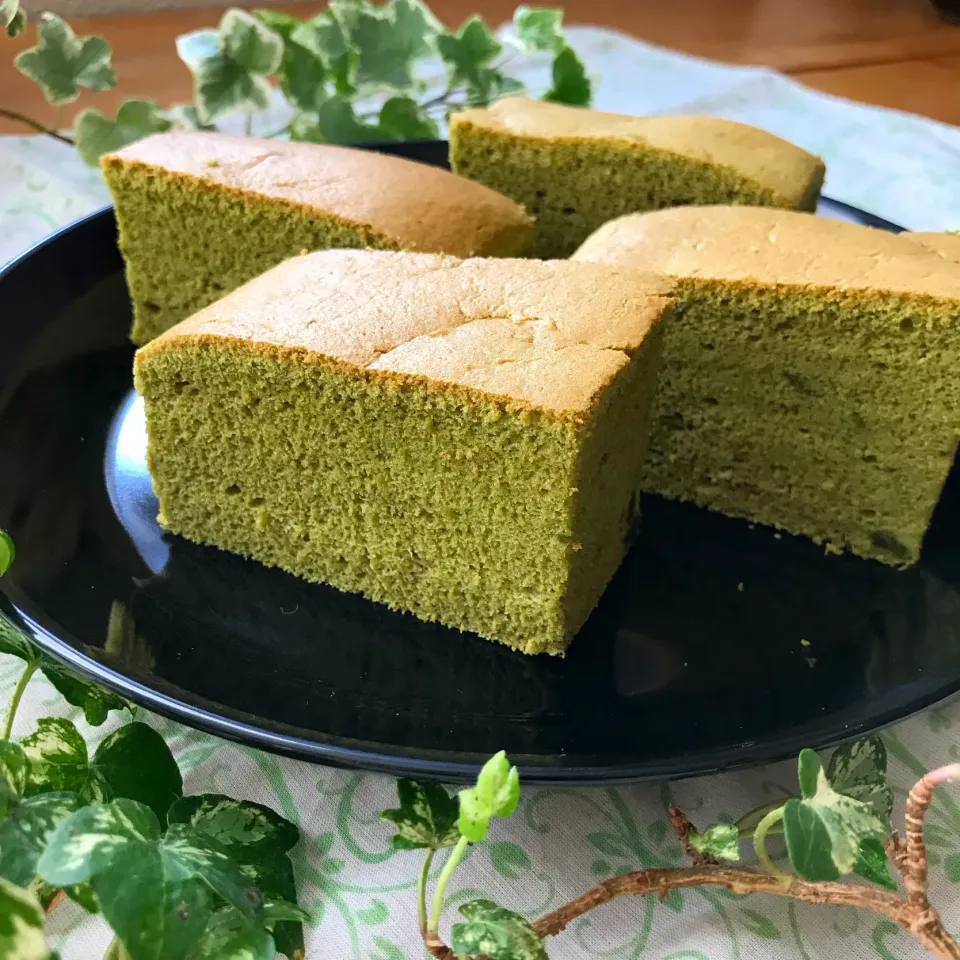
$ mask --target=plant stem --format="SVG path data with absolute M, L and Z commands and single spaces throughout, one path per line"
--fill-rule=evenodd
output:
M 37 662 L 28 662 L 25 666 L 11 697 L 6 714 L 1 739 L 9 740 L 12 732 L 15 716 L 24 692 L 28 683 L 38 666 Z
M 765 843 L 768 832 L 776 824 L 782 821 L 784 808 L 782 804 L 766 814 L 757 825 L 753 835 L 753 843 L 756 854 L 762 867 L 772 875 L 778 878 L 788 886 L 794 879 L 793 875 L 781 869 L 772 859 L 767 852 Z
M 741 838 L 752 836 L 758 824 L 767 813 L 784 805 L 786 798 L 781 798 L 766 803 L 749 811 L 736 821 L 735 825 L 739 830 Z M 768 833 L 782 832 L 782 828 L 778 829 L 779 825 L 775 824 L 768 829 Z
M 461 836 L 451 853 L 438 879 L 435 890 L 427 930 L 428 934 L 436 934 L 438 930 L 440 917 L 442 912 L 445 890 L 456 868 L 459 864 L 468 845 L 468 841 L 465 837 Z
M 47 127 L 35 120 L 23 114 L 0 107 L 0 117 L 21 123 L 40 133 L 45 134 L 59 141 L 74 146 L 74 141 L 69 137 L 60 133 L 55 129 Z
M 251 136 L 253 132 L 253 117 L 252 113 L 247 113 L 245 116 L 245 136 Z
M 417 895 L 418 921 L 421 934 L 425 934 L 427 929 L 426 896 L 426 886 L 429 872 L 435 852 L 433 848 L 427 850 L 418 876 L 417 887 Z

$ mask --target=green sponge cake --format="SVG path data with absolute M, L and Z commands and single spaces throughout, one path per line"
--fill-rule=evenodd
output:
M 676 316 L 666 329 L 663 369 L 644 488 L 810 537 L 830 547 L 899 566 L 914 563 L 960 438 L 960 271 L 957 265 L 899 236 L 874 229 L 798 213 L 746 207 L 689 207 L 621 218 L 598 230 L 574 258 L 658 270 L 678 279 Z
M 133 341 L 141 345 L 220 296 L 287 258 L 308 250 L 350 247 L 422 251 L 467 256 L 524 256 L 532 240 L 532 221 L 517 204 L 484 187 L 434 167 L 363 150 L 208 133 L 173 132 L 150 136 L 100 160 L 115 203 L 119 234 L 134 311 Z
M 512 197 L 537 218 L 535 256 L 568 257 L 592 231 L 620 215 L 680 205 L 730 203 L 814 210 L 824 178 L 824 164 L 819 158 L 761 129 L 722 119 L 684 116 L 639 118 L 513 97 L 485 109 L 473 109 L 454 114 L 450 124 L 451 163 L 455 171 Z
M 209 306 L 137 352 L 135 381 L 145 400 L 151 468 L 164 526 L 192 540 L 214 545 L 454 627 L 474 632 L 528 653 L 561 653 L 589 614 L 625 553 L 638 518 L 638 488 L 659 359 L 659 321 L 672 304 L 670 280 L 638 271 L 586 263 L 461 259 L 424 254 L 340 250 L 296 256 Z

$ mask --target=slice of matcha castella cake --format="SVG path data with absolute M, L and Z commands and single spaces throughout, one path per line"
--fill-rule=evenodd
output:
M 134 310 L 133 341 L 141 345 L 229 291 L 289 257 L 309 250 L 352 247 L 446 253 L 458 256 L 525 256 L 532 239 L 532 221 L 516 203 L 482 186 L 435 167 L 365 150 L 201 132 L 173 132 L 153 135 L 100 159 L 115 204 L 121 249 Z
M 574 258 L 661 271 L 678 280 L 676 315 L 666 329 L 663 366 L 644 488 L 810 537 L 828 546 L 898 566 L 915 562 L 940 492 L 953 463 L 960 431 L 960 274 L 956 264 L 900 236 L 867 227 L 787 211 L 742 207 L 690 207 L 626 217 L 604 226 L 586 242 Z
M 400 609 L 502 642 L 527 653 L 561 653 L 590 613 L 629 545 L 638 516 L 638 487 L 659 360 L 660 321 L 671 306 L 672 283 L 661 276 L 589 263 L 457 258 L 400 252 L 324 251 L 290 259 L 165 333 L 137 352 L 134 377 L 146 407 L 149 464 L 160 503 L 160 521 L 172 531 Z
M 818 157 L 762 129 L 710 116 L 637 117 L 602 112 L 510 96 L 488 108 L 467 110 L 453 115 L 450 124 L 450 153 L 453 170 L 512 197 L 537 219 L 534 254 L 545 258 L 570 256 L 590 233 L 609 220 L 630 213 L 689 204 L 744 204 L 815 210 L 826 167 Z

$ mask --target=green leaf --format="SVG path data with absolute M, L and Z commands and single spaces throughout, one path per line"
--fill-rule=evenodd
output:
M 502 876 L 509 879 L 514 879 L 519 876 L 521 872 L 532 870 L 532 865 L 528 855 L 518 844 L 510 842 L 501 842 L 490 845 L 491 860 L 496 871 Z
M 513 813 L 519 801 L 519 776 L 516 767 L 510 765 L 504 751 L 500 751 L 486 763 L 479 773 L 476 786 L 459 792 L 460 809 L 458 823 L 460 833 L 473 843 L 482 840 L 487 832 L 490 818 L 494 816 L 507 817 Z
M 44 936 L 44 911 L 34 894 L 5 880 L 0 879 L 0 955 L 7 960 L 55 960 L 56 956 L 47 945 Z
M 123 798 L 107 804 L 92 804 L 65 818 L 54 831 L 37 867 L 44 881 L 61 886 L 89 881 L 97 897 L 104 917 L 136 960 L 164 960 L 168 957 L 182 957 L 205 929 L 214 910 L 215 894 L 236 908 L 250 923 L 263 924 L 262 897 L 222 847 L 183 824 L 173 824 L 162 837 L 157 817 L 149 807 Z
M 552 67 L 553 84 L 543 98 L 543 100 L 577 106 L 589 106 L 592 96 L 592 86 L 583 63 L 571 47 L 565 46 L 555 57 Z
M 55 792 L 29 798 L 14 804 L 8 814 L 0 823 L 0 877 L 20 886 L 27 886 L 37 877 L 37 864 L 50 836 L 61 821 L 84 804 L 75 793 Z
M 382 817 L 397 825 L 397 833 L 391 838 L 394 849 L 406 850 L 419 848 L 436 849 L 455 845 L 460 835 L 457 826 L 459 807 L 457 799 L 448 795 L 441 785 L 429 782 L 420 782 L 408 779 L 399 779 L 397 785 L 399 807 L 383 812 Z
M 41 656 L 41 671 L 68 703 L 83 710 L 86 722 L 94 726 L 99 726 L 106 720 L 110 711 L 128 709 L 129 705 L 123 698 L 101 686 L 83 680 L 66 667 L 45 656 Z
M 178 798 L 170 807 L 167 816 L 168 822 L 187 824 L 199 833 L 214 840 L 232 853 L 249 858 L 260 852 L 286 852 L 298 843 L 300 838 L 298 828 L 268 807 L 254 802 L 237 800 L 219 794 L 204 794 Z
M 23 632 L 0 613 L 0 653 L 15 656 L 29 663 L 36 663 L 39 659 L 39 652 Z
M 266 918 L 274 923 L 273 936 L 277 949 L 288 957 L 304 956 L 304 941 L 302 921 L 308 917 L 295 904 L 297 893 L 292 863 L 288 854 L 275 852 L 259 852 L 254 859 L 245 859 L 242 852 L 234 848 L 231 853 L 240 864 L 245 876 L 255 884 L 265 900 L 264 912 Z
M 329 96 L 326 85 L 327 72 L 323 61 L 314 51 L 292 40 L 286 40 L 282 61 L 277 76 L 282 91 L 287 99 L 295 108 L 308 112 L 316 112 Z
M 193 104 L 177 104 L 170 108 L 168 113 L 172 118 L 175 124 L 179 128 L 185 128 L 189 130 L 199 130 L 212 131 L 217 129 L 215 125 L 201 121 L 196 108 Z
M 283 11 L 272 9 L 261 8 L 252 10 L 252 15 L 265 26 L 280 36 L 284 41 L 289 40 L 292 33 L 303 21 L 296 17 Z
M 893 806 L 893 795 L 887 779 L 887 756 L 886 749 L 880 737 L 873 736 L 860 740 L 843 744 L 835 750 L 828 764 L 826 776 L 831 785 L 837 792 L 869 804 L 880 819 L 889 824 Z
M 355 144 L 378 141 L 385 138 L 379 127 L 367 124 L 357 116 L 350 101 L 338 95 L 334 95 L 321 105 L 314 122 L 303 127 L 293 126 L 292 133 L 295 139 L 338 144 Z
M 467 956 L 483 955 L 491 960 L 548 960 L 543 941 L 524 918 L 487 900 L 474 900 L 460 906 L 460 913 L 467 918 L 467 922 L 454 924 L 451 933 L 451 945 L 455 954 Z
M 737 826 L 732 824 L 715 824 L 702 833 L 690 832 L 689 841 L 692 847 L 701 853 L 720 859 L 730 861 L 740 861 L 739 842 L 739 831 Z
M 784 806 L 784 836 L 790 861 L 799 874 L 809 880 L 832 880 L 853 871 L 858 861 L 862 842 L 867 839 L 882 840 L 889 832 L 887 826 L 878 818 L 869 805 L 836 792 L 829 783 L 814 751 L 803 751 L 800 756 L 799 775 L 802 799 L 789 799 Z
M 558 53 L 563 50 L 566 45 L 561 29 L 563 14 L 562 9 L 536 8 L 523 5 L 516 9 L 513 20 L 521 44 L 526 51 L 547 51 Z
M 437 50 L 447 65 L 448 73 L 448 85 L 451 89 L 466 88 L 469 98 L 479 103 L 488 102 L 491 95 L 498 87 L 499 73 L 488 66 L 502 50 L 502 46 L 491 33 L 481 18 L 474 16 L 465 22 L 457 33 L 440 33 L 436 39 Z
M 26 754 L 20 745 L 6 740 L 0 740 L 0 816 L 5 815 L 11 804 L 15 803 L 24 795 L 28 781 L 30 764 Z
M 853 872 L 865 879 L 881 886 L 890 891 L 896 891 L 897 885 L 889 873 L 886 850 L 883 843 L 875 838 L 866 838 L 861 842 L 858 859 Z
M 226 908 L 218 911 L 211 917 L 201 936 L 188 955 L 188 960 L 275 960 L 277 949 L 272 936 L 268 931 L 254 927 L 235 908 Z
M 283 52 L 283 38 L 255 17 L 245 10 L 233 8 L 225 12 L 219 26 L 219 35 L 223 52 L 241 68 L 253 74 L 264 76 L 274 73 L 280 65 Z
M 103 798 L 103 792 L 91 776 L 86 744 L 82 736 L 71 721 L 63 718 L 40 718 L 34 733 L 22 739 L 21 744 L 30 764 L 30 769 L 26 795 L 33 796 L 54 791 L 68 791 L 97 799 Z
M 94 91 L 103 91 L 116 86 L 115 73 L 110 63 L 111 47 L 104 37 L 96 36 L 78 38 L 68 24 L 54 13 L 44 13 L 38 26 L 38 45 L 20 53 L 14 60 L 15 68 L 40 85 L 47 100 L 55 106 L 71 102 L 79 96 L 81 86 Z
M 0 578 L 9 570 L 15 559 L 15 548 L 13 540 L 4 530 L 0 529 Z M 19 0 L 13 0 L 15 5 Z
M 7 37 L 15 38 L 24 32 L 26 24 L 26 16 L 19 6 L 19 0 L 0 0 L 0 23 L 4 27 Z M 0 575 L 2 575 L 2 568 L 0 568 Z
M 437 125 L 415 101 L 407 97 L 394 97 L 387 100 L 381 109 L 379 120 L 380 130 L 391 139 L 402 140 L 435 139 L 439 138 L 439 130 Z
M 122 727 L 107 736 L 101 743 L 94 754 L 92 766 L 107 788 L 108 796 L 133 800 L 148 806 L 162 823 L 173 801 L 182 795 L 182 778 L 178 767 L 163 737 L 143 722 L 133 722 Z
M 349 96 L 356 92 L 356 80 L 358 53 L 341 21 L 333 12 L 339 6 L 332 3 L 331 8 L 297 27 L 291 35 L 291 41 L 310 51 L 325 64 L 327 73 L 332 77 L 336 93 Z
M 363 86 L 408 90 L 416 86 L 413 70 L 415 60 L 432 52 L 431 41 L 443 27 L 419 0 L 391 0 L 386 6 L 378 8 L 368 5 L 359 5 L 348 14 L 350 19 L 349 38 L 358 51 L 357 72 L 357 84 Z
M 77 150 L 82 160 L 89 165 L 95 165 L 102 154 L 119 149 L 152 133 L 165 131 L 171 128 L 172 122 L 161 114 L 156 103 L 150 100 L 129 99 L 121 105 L 115 119 L 110 119 L 94 108 L 88 108 L 80 112 L 75 120 L 73 134 Z

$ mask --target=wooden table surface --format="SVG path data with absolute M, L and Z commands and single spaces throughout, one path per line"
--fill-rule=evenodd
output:
M 880 105 L 903 109 L 960 125 L 960 27 L 941 22 L 928 0 L 565 0 L 566 22 L 614 27 L 645 40 L 698 55 L 732 63 L 770 65 L 819 90 Z M 128 96 L 151 97 L 166 106 L 190 98 L 191 76 L 176 56 L 173 39 L 179 34 L 217 24 L 222 10 L 200 9 L 83 18 L 71 21 L 78 34 L 104 34 L 113 46 L 120 92 L 84 96 L 58 118 L 66 126 L 75 110 L 92 102 L 107 112 Z M 17 41 L 0 41 L 0 108 L 25 113 L 51 125 L 58 120 L 56 111 L 46 105 L 37 88 L 13 69 L 11 61 L 16 51 L 36 43 L 33 26 Z M 493 26 L 512 16 L 515 0 L 433 0 L 433 10 L 451 26 L 478 10 Z M 282 6 L 300 16 L 310 15 L 325 4 L 304 2 Z M 20 132 L 23 128 L 0 118 L 0 133 Z

